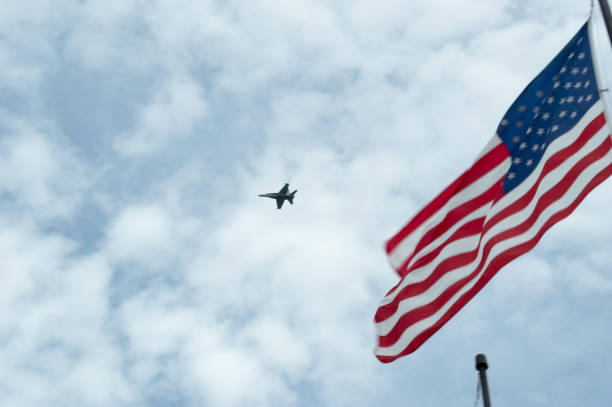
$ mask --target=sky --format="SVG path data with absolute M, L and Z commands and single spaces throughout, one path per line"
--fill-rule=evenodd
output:
M 508 265 L 458 314 L 415 353 L 385 365 L 372 355 L 376 337 L 373 317 L 380 301 L 398 279 L 382 251 L 384 242 L 470 164 L 491 137 L 510 103 L 589 18 L 588 0 L 414 0 L 258 1 L 132 0 L 9 0 L 0 7 L 0 265 L 0 392 L 3 406 L 353 406 L 473 406 L 476 394 L 475 354 L 486 353 L 492 403 L 496 406 L 607 406 L 611 398 L 612 294 L 611 216 L 612 179 L 595 189 L 570 217 L 554 226 L 532 251 Z M 604 83 L 612 66 L 611 46 L 596 8 L 597 54 Z M 276 191 L 287 181 L 297 192 L 294 204 L 276 210 L 274 201 L 256 195 Z

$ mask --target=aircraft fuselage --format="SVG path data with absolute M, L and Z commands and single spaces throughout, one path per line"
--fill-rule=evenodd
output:
M 275 193 L 270 193 L 260 194 L 257 196 L 271 198 L 276 200 L 277 204 L 277 209 L 281 209 L 282 206 L 285 200 L 288 200 L 290 204 L 293 204 L 294 195 L 298 190 L 294 190 L 293 192 L 289 193 L 289 185 L 288 183 L 283 186 L 279 192 Z

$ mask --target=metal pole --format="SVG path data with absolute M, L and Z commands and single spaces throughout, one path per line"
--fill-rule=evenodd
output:
M 612 45 L 612 16 L 607 0 L 599 0 L 600 7 L 602 11 L 603 16 L 609 37 L 611 43 Z
M 476 358 L 476 368 L 479 372 L 481 386 L 483 398 L 484 407 L 491 407 L 489 395 L 488 385 L 486 376 L 486 372 L 488 365 L 484 354 L 477 354 L 475 360 Z

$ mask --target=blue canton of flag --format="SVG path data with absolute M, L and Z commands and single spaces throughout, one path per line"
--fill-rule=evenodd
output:
M 599 99 L 588 36 L 587 23 L 579 32 L 534 80 L 525 89 L 506 113 L 498 128 L 497 132 L 510 152 L 512 159 L 512 164 L 503 184 L 504 191 L 508 192 L 522 182 L 535 168 L 550 143 L 573 127 L 591 106 Z

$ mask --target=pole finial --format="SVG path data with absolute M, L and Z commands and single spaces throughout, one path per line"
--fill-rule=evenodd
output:
M 486 357 L 484 354 L 479 354 L 475 356 L 476 365 L 475 363 L 476 370 L 487 370 L 488 368 Z
M 490 399 L 487 380 L 486 376 L 486 372 L 488 365 L 484 354 L 477 354 L 475 358 L 476 364 L 476 369 L 478 370 L 478 374 L 480 379 L 480 383 L 482 391 L 483 401 L 484 407 L 491 407 Z
M 612 14 L 609 6 L 607 0 L 599 0 L 599 2 L 601 10 L 604 20 L 605 24 L 611 43 L 612 43 Z

